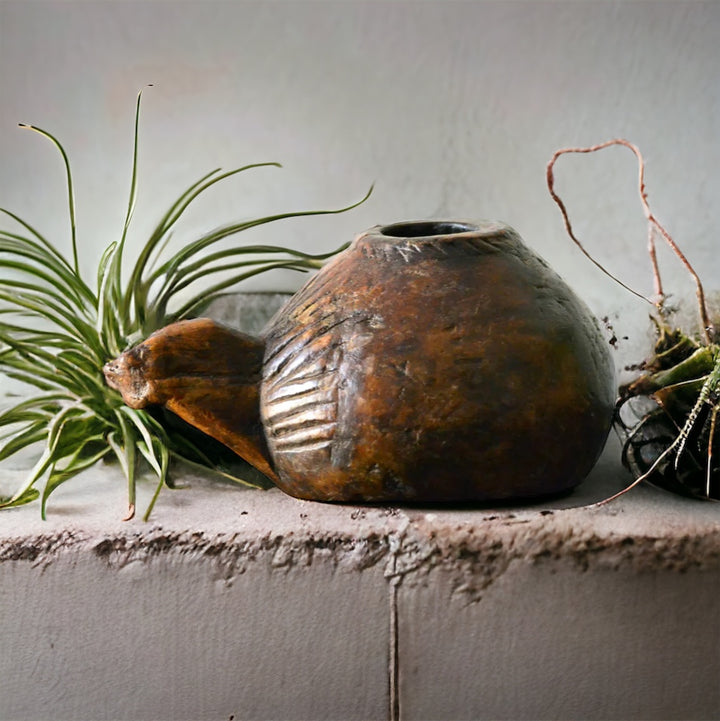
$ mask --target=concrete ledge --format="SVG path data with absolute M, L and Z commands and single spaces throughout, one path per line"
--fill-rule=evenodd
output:
M 187 477 L 188 489 L 163 492 L 151 522 L 122 522 L 124 485 L 115 468 L 104 468 L 56 491 L 47 522 L 40 521 L 37 507 L 18 508 L 0 515 L 0 719 L 444 719 L 715 718 L 720 712 L 720 604 L 720 508 L 642 487 L 609 507 L 585 507 L 583 503 L 612 486 L 602 465 L 583 488 L 560 502 L 533 507 L 450 509 L 331 506 L 293 499 L 276 490 L 254 491 Z

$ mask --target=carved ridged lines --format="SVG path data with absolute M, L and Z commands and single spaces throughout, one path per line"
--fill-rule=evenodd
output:
M 337 420 L 337 369 L 339 362 L 339 348 L 328 347 L 327 351 L 318 356 L 309 364 L 286 366 L 278 374 L 266 379 L 264 403 L 264 420 L 268 433 L 268 438 L 275 451 L 281 453 L 294 453 L 325 448 L 332 442 Z
M 332 312 L 314 317 L 321 309 L 314 309 L 308 317 L 307 323 L 294 328 L 282 329 L 274 329 L 272 336 L 272 346 L 266 353 L 264 361 L 265 372 L 276 373 L 295 358 L 301 360 L 297 357 L 302 355 L 299 350 L 313 342 L 313 340 L 319 340 L 320 336 L 342 322 L 337 320 L 336 314 Z
M 343 285 L 345 273 L 336 267 L 332 273 L 330 266 L 326 266 L 323 272 L 316 275 L 302 288 L 298 291 L 283 309 L 283 316 L 285 323 L 281 322 L 273 328 L 273 332 L 282 334 L 285 326 L 289 324 L 294 327 L 300 326 L 297 332 L 302 332 L 306 323 L 295 324 L 294 318 L 301 316 L 311 322 L 316 315 L 325 313 L 325 318 L 336 315 L 335 309 L 329 312 L 326 310 L 331 299 L 322 296 L 333 296 L 333 289 Z M 326 292 L 329 286 L 330 292 Z
M 345 321 L 338 319 L 336 312 L 326 310 L 311 302 L 321 287 L 316 287 L 306 302 L 296 305 L 291 315 L 301 314 L 306 321 L 300 329 L 289 325 L 283 329 L 273 328 L 265 362 L 265 375 L 263 383 L 263 412 L 268 441 L 275 454 L 290 454 L 318 451 L 329 451 L 337 426 L 337 399 L 338 371 L 343 350 L 336 329 Z

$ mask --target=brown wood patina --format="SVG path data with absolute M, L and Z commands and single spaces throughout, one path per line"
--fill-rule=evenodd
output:
M 283 308 L 258 340 L 203 319 L 168 326 L 108 365 L 106 377 L 130 405 L 159 403 L 225 444 L 274 480 L 281 489 L 297 497 L 333 501 L 382 502 L 386 501 L 445 502 L 536 497 L 570 490 L 587 475 L 600 454 L 610 426 L 614 397 L 613 374 L 608 348 L 592 315 L 568 287 L 507 225 L 489 222 L 421 221 L 374 227 L 323 268 Z

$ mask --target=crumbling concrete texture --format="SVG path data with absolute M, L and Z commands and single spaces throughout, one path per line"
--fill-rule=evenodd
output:
M 200 719 L 535 718 L 712 718 L 720 714 L 720 612 L 716 598 L 720 580 L 720 525 L 717 505 L 681 499 L 650 488 L 639 488 L 608 507 L 586 505 L 593 495 L 607 493 L 601 478 L 588 483 L 584 492 L 541 505 L 452 509 L 337 506 L 295 500 L 277 491 L 254 491 L 187 478 L 188 489 L 164 492 L 151 521 L 122 522 L 124 486 L 116 469 L 105 467 L 57 491 L 46 522 L 39 521 L 39 508 L 30 506 L 3 513 L 0 534 L 0 717 L 4 719 Z

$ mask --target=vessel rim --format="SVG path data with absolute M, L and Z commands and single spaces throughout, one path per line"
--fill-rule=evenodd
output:
M 360 237 L 378 240 L 405 241 L 420 242 L 467 237 L 478 238 L 488 238 L 513 234 L 513 229 L 504 222 L 488 220 L 440 219 L 426 219 L 405 221 L 376 225 Z

